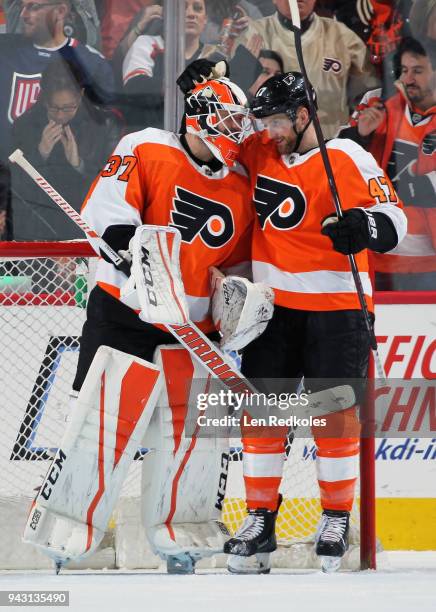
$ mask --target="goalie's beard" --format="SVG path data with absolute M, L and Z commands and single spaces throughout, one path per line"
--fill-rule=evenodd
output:
M 179 136 L 180 141 L 183 147 L 187 153 L 194 162 L 201 167 L 202 166 L 206 166 L 214 173 L 220 171 L 223 167 L 223 163 L 219 160 L 213 156 L 209 161 L 202 160 L 195 156 L 191 150 L 187 141 L 185 133 L 181 133 Z

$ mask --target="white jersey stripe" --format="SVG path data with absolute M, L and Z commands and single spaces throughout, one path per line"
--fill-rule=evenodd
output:
M 268 263 L 257 261 L 253 261 L 253 276 L 254 282 L 263 282 L 275 289 L 279 289 L 285 291 L 310 294 L 341 293 L 356 293 L 356 289 L 351 271 L 343 271 L 323 270 L 293 273 L 284 271 Z M 369 274 L 365 272 L 360 272 L 360 276 L 365 294 L 371 297 L 372 293 L 372 288 Z

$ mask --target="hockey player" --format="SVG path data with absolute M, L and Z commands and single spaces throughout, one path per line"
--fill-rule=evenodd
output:
M 339 222 L 333 211 L 333 203 L 318 145 L 301 74 L 296 71 L 270 78 L 259 90 L 251 104 L 254 116 L 263 123 L 265 129 L 247 138 L 240 149 L 240 159 L 249 172 L 258 219 L 253 234 L 253 278 L 271 286 L 275 293 L 275 309 L 273 317 L 263 335 L 243 350 L 242 371 L 248 378 L 277 379 L 310 379 L 311 390 L 320 390 L 320 379 L 363 379 L 368 375 L 369 339 L 346 255 L 355 254 L 368 308 L 373 311 L 367 251 L 387 252 L 394 248 L 405 235 L 407 224 L 400 202 L 389 180 L 370 154 L 350 140 L 333 139 L 327 142 L 328 152 L 337 183 L 344 216 Z M 349 517 L 353 502 L 359 455 L 359 426 L 356 410 L 352 408 L 329 416 L 326 428 L 313 431 L 317 448 L 317 473 L 323 512 L 316 542 L 316 554 L 322 557 L 325 570 L 337 569 L 348 546 Z M 233 572 L 269 572 L 269 555 L 276 547 L 275 528 L 284 458 L 284 440 L 280 437 L 244 439 L 244 476 L 247 498 L 248 516 L 236 536 L 226 543 L 224 551 L 230 554 L 229 569 Z M 186 88 L 190 85 L 185 72 L 178 81 Z M 191 65 L 189 74 L 192 82 L 195 69 Z M 277 391 L 270 379 L 270 392 Z
M 235 161 L 241 141 L 246 134 L 247 109 L 243 107 L 246 99 L 241 89 L 229 81 L 209 81 L 205 87 L 199 86 L 187 100 L 185 118 L 188 133 L 181 135 L 151 128 L 128 135 L 121 140 L 100 176 L 91 189 L 83 206 L 83 217 L 116 250 L 126 250 L 137 226 L 147 224 L 176 227 L 181 233 L 181 272 L 192 320 L 206 334 L 213 334 L 215 330 L 210 314 L 209 267 L 214 266 L 228 270 L 249 259 L 249 242 L 252 220 L 248 182 L 244 171 Z M 72 389 L 79 390 L 98 346 L 106 344 L 151 361 L 156 346 L 175 342 L 171 335 L 159 328 L 140 321 L 134 312 L 118 300 L 125 276 L 106 261 L 101 261 L 97 270 L 97 286 L 90 295 L 86 322 L 84 326 L 78 368 Z
M 133 456 L 141 444 L 154 450 L 142 460 L 143 522 L 153 549 L 167 559 L 170 571 L 193 571 L 193 562 L 201 556 L 221 551 L 224 537 L 218 521 L 225 486 L 228 451 L 225 440 L 203 439 L 185 429 L 189 405 L 187 394 L 194 378 L 207 380 L 208 375 L 183 348 L 175 346 L 173 336 L 157 323 L 168 321 L 158 316 L 141 320 L 133 310 L 144 312 L 138 292 L 144 278 L 158 293 L 164 285 L 174 299 L 205 334 L 219 339 L 211 315 L 210 267 L 233 271 L 249 262 L 253 219 L 249 183 L 244 170 L 234 162 L 240 145 L 246 134 L 248 113 L 243 92 L 225 77 L 198 86 L 186 99 L 185 114 L 186 134 L 180 135 L 151 128 L 124 136 L 91 188 L 82 210 L 83 219 L 116 251 L 123 251 L 127 259 L 130 242 L 133 258 L 131 279 L 103 258 L 96 269 L 97 286 L 91 292 L 81 342 L 79 361 L 73 388 L 78 396 L 71 411 L 71 421 L 29 516 L 24 538 L 62 562 L 90 554 L 102 539 L 117 496 Z M 138 236 L 160 232 L 167 242 L 148 242 L 146 255 Z M 160 266 L 151 266 L 152 275 L 147 277 L 147 262 L 160 260 Z M 133 278 L 137 282 L 135 292 L 124 292 Z M 175 267 L 173 253 L 180 253 L 180 269 Z M 181 275 L 183 283 L 179 292 L 173 290 Z M 177 236 L 166 231 L 168 226 L 180 230 Z M 183 533 L 179 525 L 188 525 Z

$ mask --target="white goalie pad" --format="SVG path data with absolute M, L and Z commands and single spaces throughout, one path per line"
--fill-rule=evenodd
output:
M 273 314 L 274 306 L 274 293 L 272 289 L 263 283 L 252 283 L 247 279 L 236 276 L 224 276 L 217 268 L 211 268 L 212 317 L 215 325 L 222 335 L 220 346 L 223 350 L 232 351 L 240 350 L 262 334 Z
M 221 552 L 227 536 L 226 528 L 219 522 L 225 494 L 229 456 L 228 437 L 202 437 L 196 418 L 201 414 L 195 404 L 197 392 L 209 386 L 208 374 L 189 354 L 184 348 L 175 346 L 161 346 L 156 351 L 155 362 L 162 370 L 165 380 L 158 404 L 142 444 L 151 450 L 143 458 L 142 477 L 142 508 L 143 522 L 153 551 L 165 559 L 184 554 L 195 560 Z
M 60 563 L 84 558 L 93 552 L 102 540 L 126 474 L 148 426 L 162 386 L 159 368 L 143 360 L 102 345 L 98 350 L 74 406 L 74 411 L 54 459 L 33 503 L 25 529 L 23 539 Z
M 121 301 L 134 308 L 139 304 L 140 312 L 140 318 L 146 322 L 173 325 L 186 323 L 189 318 L 189 312 L 180 271 L 179 256 L 181 238 L 179 231 L 173 228 L 148 225 L 138 227 L 129 245 L 132 256 L 131 276 L 121 291 Z

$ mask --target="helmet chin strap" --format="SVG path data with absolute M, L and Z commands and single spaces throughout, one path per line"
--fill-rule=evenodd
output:
M 292 111 L 289 111 L 288 114 L 292 124 L 293 129 L 297 136 L 297 138 L 294 146 L 292 151 L 290 152 L 293 153 L 298 152 L 299 147 L 302 141 L 304 134 L 308 128 L 312 121 L 312 117 L 311 116 L 309 120 L 301 132 L 297 132 L 296 121 L 296 113 Z

